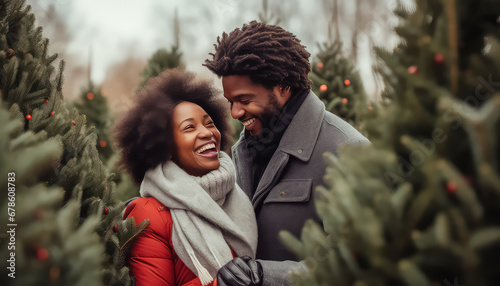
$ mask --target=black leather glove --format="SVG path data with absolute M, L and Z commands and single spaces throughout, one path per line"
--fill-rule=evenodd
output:
M 217 286 L 262 286 L 262 278 L 263 274 L 261 265 L 253 259 L 247 256 L 243 256 L 241 257 L 237 257 L 232 260 L 225 265 L 218 271 L 217 278 Z

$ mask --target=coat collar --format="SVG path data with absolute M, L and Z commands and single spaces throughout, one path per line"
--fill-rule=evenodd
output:
M 308 95 L 292 120 L 284 134 L 281 140 L 277 151 L 281 151 L 293 156 L 305 162 L 309 160 L 312 155 L 321 127 L 325 109 L 324 105 L 320 99 L 311 91 L 310 91 Z

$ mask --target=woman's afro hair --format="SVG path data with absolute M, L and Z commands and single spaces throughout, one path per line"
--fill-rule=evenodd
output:
M 216 89 L 207 81 L 196 79 L 195 74 L 177 69 L 172 69 L 163 72 L 156 77 L 150 79 L 144 88 L 138 92 L 133 106 L 117 123 L 115 129 L 115 135 L 121 154 L 118 165 L 130 173 L 135 183 L 140 184 L 147 170 L 151 169 L 170 158 L 174 147 L 171 120 L 174 108 L 178 104 L 185 101 L 194 103 L 202 107 L 213 120 L 215 125 L 221 133 L 221 149 L 226 150 L 230 147 L 232 130 L 228 121 L 229 106 Z

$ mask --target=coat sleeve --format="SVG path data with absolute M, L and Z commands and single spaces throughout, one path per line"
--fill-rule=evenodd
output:
M 134 241 L 130 252 L 129 263 L 130 271 L 135 278 L 136 286 L 203 286 L 197 277 L 189 281 L 179 281 L 179 277 L 176 277 L 174 253 L 171 243 L 171 237 L 172 221 L 169 212 L 163 207 L 157 205 L 150 200 L 143 198 L 139 198 L 130 203 L 125 212 L 125 217 L 134 217 L 136 225 L 147 219 L 151 220 L 149 224 L 143 231 Z M 208 286 L 217 286 L 216 282 L 214 281 Z
M 262 286 L 288 286 L 292 284 L 290 277 L 291 272 L 299 272 L 307 270 L 303 261 L 299 262 L 288 260 L 284 261 L 255 260 L 261 264 L 263 272 L 263 281 Z
M 160 211 L 159 212 L 156 206 L 146 199 L 137 199 L 128 206 L 126 211 L 127 217 L 134 217 L 136 223 L 138 224 L 147 219 L 151 220 L 149 224 L 143 231 L 134 241 L 130 251 L 129 266 L 133 276 L 135 276 L 136 286 L 172 286 L 176 285 L 173 257 L 167 231 L 169 227 L 168 222 L 165 222 Z

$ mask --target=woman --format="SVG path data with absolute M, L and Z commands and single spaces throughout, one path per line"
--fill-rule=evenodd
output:
M 235 182 L 235 169 L 228 155 L 221 150 L 230 142 L 225 103 L 216 97 L 216 92 L 208 82 L 195 80 L 194 74 L 171 69 L 150 80 L 144 89 L 140 92 L 134 107 L 117 126 L 117 140 L 121 149 L 121 163 L 139 185 L 141 197 L 130 203 L 125 212 L 125 217 L 134 217 L 137 224 L 149 218 L 149 226 L 133 241 L 129 264 L 132 273 L 136 279 L 136 285 L 215 285 L 214 279 L 219 269 L 236 256 L 255 256 L 257 233 L 255 217 L 250 201 Z

